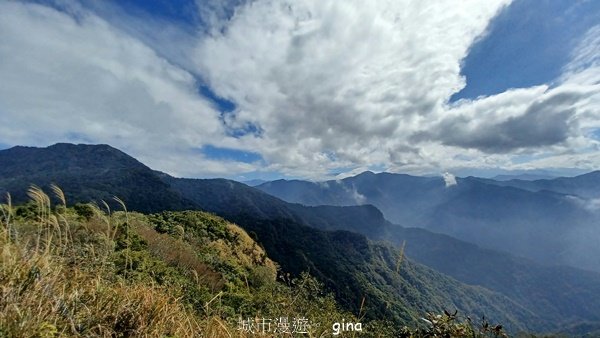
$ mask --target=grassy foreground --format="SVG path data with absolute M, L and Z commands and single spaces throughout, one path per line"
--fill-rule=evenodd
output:
M 6 203 L 1 205 L 0 223 L 0 337 L 325 337 L 337 336 L 360 337 L 469 337 L 504 336 L 501 327 L 482 322 L 475 325 L 468 321 L 459 322 L 454 314 L 426 314 L 421 328 L 394 327 L 385 320 L 362 322 L 365 313 L 350 313 L 340 308 L 333 296 L 325 291 L 320 283 L 306 273 L 294 278 L 278 270 L 277 264 L 270 259 L 258 243 L 239 227 L 211 214 L 198 211 L 168 212 L 149 215 L 127 212 L 125 204 L 117 198 L 122 211 L 111 211 L 108 205 L 82 204 L 68 207 L 63 192 L 57 187 L 53 187 L 53 200 L 40 189 L 33 187 L 28 192 L 32 201 L 26 205 L 13 206 L 8 195 Z M 362 323 L 361 331 L 357 331 L 344 323 Z

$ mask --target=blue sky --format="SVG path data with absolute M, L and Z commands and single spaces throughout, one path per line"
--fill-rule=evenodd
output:
M 192 26 L 196 25 L 200 21 L 196 7 L 196 3 L 194 1 L 184 0 L 157 0 L 153 1 L 137 0 L 126 0 L 122 1 L 119 1 L 118 5 L 124 7 L 127 11 L 136 10 L 144 11 L 151 15 L 165 18 L 165 19 L 184 23 L 184 24 Z
M 491 95 L 500 93 L 510 88 L 521 88 L 550 83 L 560 76 L 562 69 L 570 60 L 571 54 L 582 36 L 592 27 L 598 24 L 600 13 L 600 2 L 594 1 L 525 0 L 527 1 L 516 1 L 492 20 L 489 31 L 485 38 L 474 44 L 464 62 L 464 66 L 461 73 L 467 78 L 467 87 L 452 97 L 452 101 L 462 98 L 475 98 L 481 95 Z
M 424 3 L 410 0 L 388 1 L 278 0 L 74 1 L 0 1 L 0 75 L 4 80 L 0 86 L 0 149 L 16 145 L 46 146 L 58 142 L 108 143 L 127 152 L 156 169 L 185 177 L 226 177 L 240 180 L 288 178 L 325 179 L 356 174 L 366 170 L 399 172 L 421 175 L 436 175 L 444 172 L 487 176 L 507 172 L 539 171 L 572 174 L 600 168 L 600 5 L 597 1 L 503 0 Z

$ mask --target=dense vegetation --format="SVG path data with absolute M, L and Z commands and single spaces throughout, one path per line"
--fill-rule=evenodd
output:
M 332 295 L 325 292 L 323 286 L 306 272 L 295 278 L 282 274 L 257 243 L 239 227 L 211 214 L 198 211 L 169 212 L 147 215 L 127 211 L 121 201 L 117 199 L 125 211 L 112 212 L 92 204 L 79 204 L 67 208 L 64 194 L 55 186 L 54 191 L 61 203 L 54 207 L 43 190 L 34 187 L 28 191 L 34 202 L 14 207 L 10 201 L 1 205 L 0 228 L 0 284 L 2 291 L 0 302 L 0 337 L 54 337 L 77 336 L 132 337 L 202 337 L 300 336 L 316 337 L 333 333 L 332 324 L 341 320 L 348 322 L 365 322 L 361 336 L 387 337 L 394 335 L 406 337 L 438 336 L 503 336 L 503 327 L 487 323 L 459 322 L 455 314 L 423 314 L 424 327 L 411 329 L 382 321 L 366 320 L 366 309 L 361 307 L 356 314 L 342 311 Z M 269 326 L 259 326 L 263 318 L 269 321 Z M 289 319 L 288 326 L 282 326 L 283 318 Z M 306 319 L 302 327 L 300 318 Z

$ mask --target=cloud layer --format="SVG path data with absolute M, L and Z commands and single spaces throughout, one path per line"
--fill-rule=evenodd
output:
M 256 143 L 267 159 L 281 170 L 308 175 L 313 171 L 321 172 L 339 167 L 380 165 L 387 169 L 436 171 L 444 167 L 512 165 L 510 155 L 527 153 L 533 157 L 571 149 L 581 136 L 581 124 L 591 96 L 598 92 L 598 85 L 571 80 L 589 69 L 589 64 L 570 68 L 568 76 L 555 87 L 545 86 L 511 90 L 494 96 L 448 104 L 449 97 L 464 87 L 465 79 L 460 76 L 460 63 L 475 40 L 483 35 L 491 19 L 506 5 L 507 1 L 485 2 L 441 2 L 431 5 L 413 1 L 382 1 L 365 4 L 358 1 L 304 1 L 284 2 L 258 1 L 238 9 L 223 34 L 207 38 L 197 47 L 198 66 L 216 92 L 238 104 L 235 121 L 245 121 L 261 126 L 265 133 Z M 574 53 L 574 64 L 582 64 L 581 55 L 597 57 L 597 51 L 589 49 L 590 42 L 583 41 Z M 595 37 L 592 30 L 584 40 Z
M 198 66 L 216 92 L 237 103 L 236 121 L 249 121 L 264 129 L 264 137 L 258 142 L 267 159 L 290 170 L 297 171 L 306 168 L 321 170 L 332 169 L 336 166 L 380 164 L 416 164 L 423 161 L 423 157 L 407 137 L 441 112 L 448 97 L 466 84 L 460 73 L 460 62 L 475 39 L 483 33 L 489 21 L 506 2 L 463 2 L 460 7 L 451 1 L 438 3 L 434 6 L 414 1 L 380 1 L 367 4 L 359 1 L 257 1 L 238 9 L 224 33 L 204 39 L 197 49 Z
M 43 6 L 2 1 L 0 8 L 0 72 L 0 142 L 7 144 L 23 144 L 46 145 L 59 141 L 106 143 L 119 147 L 136 155 L 161 169 L 176 173 L 194 174 L 200 172 L 219 174 L 229 169 L 222 163 L 214 163 L 189 150 L 223 137 L 224 129 L 219 119 L 219 114 L 210 103 L 197 94 L 196 81 L 190 73 L 170 63 L 141 42 L 116 29 L 103 20 L 89 12 L 65 13 Z M 196 164 L 201 170 L 193 169 Z
M 449 103 L 450 96 L 463 88 L 468 80 L 460 75 L 461 63 L 476 40 L 484 37 L 491 21 L 510 1 L 440 1 L 433 4 L 420 1 L 297 0 L 293 1 L 256 0 L 231 2 L 198 2 L 199 15 L 206 26 L 191 34 L 169 27 L 168 39 L 147 39 L 149 32 L 161 30 L 156 22 L 134 27 L 125 20 L 116 23 L 103 19 L 101 13 L 81 5 L 74 14 L 30 3 L 0 2 L 0 143 L 43 145 L 59 141 L 107 143 L 120 147 L 158 169 L 185 176 L 226 176 L 261 171 L 319 179 L 330 173 L 368 168 L 417 173 L 442 172 L 459 168 L 494 168 L 573 167 L 572 160 L 589 169 L 600 164 L 594 131 L 599 128 L 600 43 L 597 26 L 590 29 L 573 52 L 572 60 L 556 83 L 506 91 L 497 95 Z M 265 160 L 254 163 L 213 160 L 197 151 L 207 145 L 256 152 Z M 225 113 L 198 92 L 199 83 L 206 83 L 215 94 L 236 104 L 233 112 Z M 252 130 L 244 135 L 230 133 L 235 130 Z

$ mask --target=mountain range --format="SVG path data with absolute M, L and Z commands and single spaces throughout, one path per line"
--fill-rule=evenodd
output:
M 457 178 L 450 185 L 441 177 L 421 177 L 399 174 L 366 172 L 346 179 L 318 182 L 277 180 L 256 186 L 261 190 L 289 202 L 313 206 L 324 205 L 344 206 L 371 204 L 381 210 L 385 218 L 404 227 L 417 227 L 444 234 L 484 247 L 525 257 L 546 265 L 567 265 L 600 272 L 600 248 L 596 244 L 600 239 L 598 224 L 600 217 L 600 172 L 596 171 L 578 177 L 528 181 L 524 180 L 499 181 L 473 177 Z
M 66 193 L 69 203 L 108 200 L 115 194 L 124 200 L 130 209 L 146 212 L 193 209 L 210 211 L 240 225 L 264 248 L 269 257 L 278 263 L 282 272 L 296 275 L 307 270 L 334 292 L 339 302 L 351 311 L 359 312 L 364 299 L 367 317 L 371 319 L 388 319 L 395 323 L 417 322 L 423 311 L 458 310 L 473 317 L 483 315 L 503 323 L 513 332 L 521 330 L 538 332 L 563 331 L 573 335 L 600 330 L 600 274 L 571 267 L 547 265 L 537 260 L 512 255 L 507 247 L 496 250 L 429 230 L 436 229 L 432 221 L 422 228 L 405 227 L 394 224 L 397 220 L 387 215 L 393 208 L 393 200 L 384 203 L 383 193 L 397 191 L 413 209 L 404 206 L 394 215 L 415 221 L 425 219 L 431 204 L 448 213 L 455 209 L 438 207 L 451 205 L 449 195 L 457 201 L 472 201 L 489 198 L 497 203 L 506 203 L 496 194 L 507 191 L 508 197 L 525 195 L 514 204 L 525 203 L 526 197 L 539 196 L 533 204 L 561 200 L 576 204 L 574 198 L 585 200 L 590 195 L 570 197 L 564 193 L 493 184 L 475 178 L 457 179 L 457 185 L 447 187 L 442 179 L 367 173 L 346 180 L 321 183 L 293 181 L 294 191 L 305 191 L 302 204 L 285 202 L 294 194 L 264 193 L 269 189 L 289 182 L 277 181 L 263 184 L 257 189 L 238 182 L 222 179 L 183 179 L 154 171 L 121 151 L 105 145 L 84 145 L 58 144 L 47 148 L 17 147 L 0 151 L 0 192 L 10 191 L 16 204 L 27 202 L 26 190 L 32 183 L 46 189 L 51 182 L 60 185 Z M 458 218 L 489 217 L 489 210 L 482 208 L 473 214 L 464 209 Z M 384 188 L 375 181 L 390 177 L 395 179 Z M 581 218 L 589 216 L 584 210 L 566 209 Z M 324 189 L 336 185 L 330 194 L 323 194 Z M 362 205 L 376 200 L 383 205 Z M 475 197 L 466 198 L 471 191 Z

